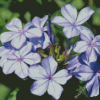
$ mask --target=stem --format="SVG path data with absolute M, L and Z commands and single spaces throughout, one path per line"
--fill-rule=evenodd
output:
M 68 43 L 65 49 L 64 54 L 66 54 L 66 52 L 69 46 L 71 39 L 72 38 L 69 38 Z

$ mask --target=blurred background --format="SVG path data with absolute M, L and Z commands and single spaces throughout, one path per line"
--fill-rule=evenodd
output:
M 87 7 L 87 6 L 93 9 L 95 12 L 89 20 L 85 23 L 83 25 L 89 28 L 94 34 L 95 35 L 99 35 L 100 33 L 100 1 L 98 0 L 0 0 L 0 34 L 3 32 L 7 31 L 6 27 L 5 29 L 5 25 L 11 21 L 11 19 L 15 17 L 20 18 L 24 26 L 27 22 L 32 21 L 32 19 L 36 16 L 40 17 L 41 18 L 48 14 L 50 14 L 50 19 L 51 19 L 55 16 L 62 16 L 61 13 L 60 8 L 61 10 L 62 5 L 71 4 L 77 8 L 78 12 L 85 7 Z M 0 100 L 54 100 L 53 98 L 46 93 L 42 96 L 40 97 L 34 95 L 30 93 L 30 86 L 32 85 L 33 81 L 34 80 L 29 79 L 23 80 L 19 78 L 14 74 L 6 75 L 4 75 L 1 68 L 0 69 Z M 73 100 L 75 99 L 74 97 L 82 88 L 85 84 L 85 83 L 73 77 L 70 81 L 68 81 L 67 85 L 63 86 L 64 88 L 64 93 L 63 91 L 61 98 L 58 100 L 65 100 L 69 99 Z M 62 51 L 65 48 L 68 40 L 64 35 L 62 31 L 62 27 L 60 27 L 56 25 L 51 25 L 52 31 L 55 36 L 55 41 L 59 43 L 62 47 Z M 100 96 L 89 98 L 87 94 L 87 92 L 86 90 L 77 98 L 78 100 L 83 99 L 100 99 Z M 72 45 L 81 38 L 78 37 L 80 36 L 77 36 L 73 38 L 72 37 L 71 44 Z M 100 63 L 100 58 L 98 58 L 98 62 Z M 76 53 L 72 52 L 72 55 Z M 0 44 L 1 46 L 1 42 Z

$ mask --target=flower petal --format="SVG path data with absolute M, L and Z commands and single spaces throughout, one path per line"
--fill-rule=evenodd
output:
M 10 74 L 11 73 L 16 69 L 17 65 L 17 61 L 15 60 L 8 60 L 4 65 L 3 70 L 4 74 Z
M 15 70 L 15 74 L 21 78 L 22 78 L 22 79 L 27 77 L 28 75 L 28 69 L 29 69 L 27 65 L 22 61 L 23 62 L 17 62 L 16 66 L 17 66 Z
M 63 31 L 64 33 L 67 38 L 71 38 L 75 36 L 79 35 L 79 32 L 77 28 L 71 25 L 68 26 L 63 29 Z
M 69 75 L 68 71 L 65 69 L 63 69 L 61 70 L 54 75 L 53 77 L 53 81 L 57 82 L 58 83 L 63 85 L 67 83 L 66 82 L 73 76 L 71 75 Z
M 39 80 L 34 82 L 32 85 L 30 91 L 31 89 L 31 93 L 32 93 L 39 96 L 43 95 L 46 91 L 48 86 L 48 80 L 44 79 L 45 80 Z
M 71 23 L 75 22 L 77 16 L 77 12 L 76 8 L 72 5 L 70 4 L 66 4 L 68 5 L 63 5 L 61 9 L 61 12 L 64 17 Z
M 99 45 L 100 47 L 100 35 L 98 35 L 94 37 L 93 42 L 95 45 Z
M 24 27 L 24 31 L 26 31 L 32 26 L 33 26 L 32 22 L 28 22 Z
M 27 38 L 28 38 L 41 37 L 42 35 L 42 31 L 38 28 L 32 28 L 30 29 L 24 33 Z
M 43 45 L 42 49 L 43 48 L 44 49 L 48 47 L 49 45 L 50 42 L 51 44 L 49 37 L 45 31 L 44 33 L 45 39 Z
M 75 46 L 76 45 L 73 50 L 75 51 L 73 52 L 81 53 L 86 51 L 88 47 L 88 46 L 87 42 L 83 41 L 80 41 L 76 42 Z
M 98 96 L 99 94 L 99 80 L 97 76 L 94 76 L 92 80 L 91 80 L 86 84 L 86 88 L 88 92 L 88 95 L 91 97 Z
M 77 67 L 76 71 L 75 69 L 75 74 L 74 74 L 76 78 L 77 78 L 83 81 L 87 81 L 91 79 L 94 75 L 95 74 L 93 70 L 88 66 L 84 65 L 79 66 L 81 67 Z
M 3 46 L 1 46 L 0 49 L 0 57 L 1 57 L 11 51 L 10 49 L 7 49 Z
M 13 39 L 18 36 L 19 36 L 20 33 L 16 32 L 5 32 L 1 34 L 0 38 L 2 43 L 8 42 L 9 41 Z
M 22 24 L 21 20 L 17 18 L 13 18 L 10 23 L 6 24 L 6 26 L 5 27 L 9 30 L 17 32 L 22 29 Z
M 26 40 L 26 37 L 24 35 L 20 35 L 18 36 L 11 41 L 11 45 L 17 49 L 19 49 L 23 44 Z
M 3 56 L 0 60 L 0 67 L 4 67 L 4 65 L 7 61 L 7 60 L 6 56 Z
M 80 66 L 81 64 L 78 59 L 78 56 L 74 56 L 72 57 L 71 57 L 67 60 L 68 64 L 66 67 L 67 70 L 73 70 Z
M 98 54 L 100 55 L 100 46 L 96 45 L 94 46 L 96 47 L 93 47 Z
M 47 56 L 49 57 L 45 57 L 42 61 L 42 66 L 45 70 L 46 71 L 48 76 L 52 76 L 55 72 L 57 68 L 57 64 L 58 65 L 54 58 L 51 56 Z
M 53 96 L 55 99 L 59 99 L 63 91 L 62 85 L 61 87 L 58 83 L 57 83 L 51 80 L 52 81 L 49 81 L 48 91 L 47 91 L 49 95 Z
M 93 62 L 97 60 L 97 56 L 96 51 L 92 48 L 88 48 L 86 52 L 86 56 L 89 60 L 89 62 Z
M 93 40 L 94 36 L 91 30 L 83 26 L 80 26 L 80 38 L 88 43 L 89 43 Z
M 48 15 L 45 15 L 41 20 L 41 28 L 43 28 L 43 27 L 46 22 L 48 18 Z
M 38 28 L 40 28 L 41 24 L 41 21 L 39 17 L 34 17 L 32 20 L 33 25 L 37 27 Z
M 45 79 L 47 78 L 47 74 L 45 70 L 44 70 L 42 66 L 38 65 L 34 65 L 30 67 L 29 70 L 29 77 L 36 80 Z
M 85 22 L 89 19 L 94 12 L 91 8 L 87 7 L 86 7 L 82 9 L 79 13 L 77 20 L 77 25 L 83 24 Z
M 40 62 L 41 60 L 41 56 L 37 53 L 30 53 L 24 57 L 23 60 L 25 62 L 30 65 L 36 64 Z
M 24 56 L 31 51 L 32 47 L 32 43 L 31 42 L 27 42 L 27 46 L 26 44 L 21 50 L 20 48 L 20 52 L 19 50 L 21 56 L 23 57 Z
M 63 27 L 66 27 L 68 22 L 66 19 L 60 16 L 57 16 L 53 17 L 53 19 L 51 21 L 52 24 L 56 24 Z

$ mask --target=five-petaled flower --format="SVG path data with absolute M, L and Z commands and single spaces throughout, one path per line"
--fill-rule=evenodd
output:
M 9 74 L 13 72 L 14 70 L 15 72 L 15 74 L 19 76 L 21 78 L 26 78 L 28 76 L 28 72 L 29 68 L 27 64 L 31 65 L 39 63 L 41 60 L 41 58 L 39 54 L 38 53 L 34 53 L 30 52 L 32 48 L 31 43 L 27 43 L 27 45 L 23 47 L 23 48 L 18 51 L 15 51 L 11 54 L 7 54 L 6 57 L 8 59 L 4 59 L 8 61 L 6 62 L 5 60 L 5 64 L 3 63 L 2 69 L 3 67 L 3 71 L 5 74 Z
M 66 18 L 64 18 L 60 16 L 55 16 L 52 20 L 51 22 L 54 24 L 56 24 L 60 26 L 64 27 L 63 31 L 66 37 L 69 38 L 76 36 L 80 34 L 80 31 L 82 26 L 79 26 L 82 24 L 87 21 L 94 12 L 91 8 L 87 7 L 83 8 L 79 13 L 78 18 L 77 16 L 77 12 L 76 8 L 72 5 L 70 4 L 66 4 L 68 5 L 63 5 L 61 9 L 61 11 L 62 15 Z
M 36 28 L 29 29 L 29 27 L 33 24 L 31 23 L 30 22 L 25 25 L 24 29 L 22 29 L 22 25 L 21 20 L 17 18 L 13 18 L 10 23 L 6 24 L 6 28 L 9 30 L 10 30 L 12 31 L 2 33 L 0 39 L 1 37 L 1 42 L 4 43 L 10 41 L 11 41 L 11 45 L 17 49 L 18 49 L 22 46 L 25 41 L 26 43 L 26 38 L 39 37 L 43 36 L 42 35 L 42 33 L 40 29 Z
M 87 28 L 83 28 L 81 31 L 81 32 L 80 36 L 82 40 L 77 42 L 76 42 L 75 46 L 73 50 L 78 53 L 86 52 L 85 53 L 86 57 L 89 62 L 93 62 L 97 60 L 97 56 L 100 55 L 100 35 L 99 35 L 95 37 L 94 36 L 92 32 L 88 29 Z
M 46 91 L 47 89 L 48 94 L 52 96 L 56 99 L 59 99 L 63 90 L 63 88 L 58 84 L 62 84 L 62 85 L 66 84 L 66 82 L 72 77 L 71 73 L 70 75 L 66 69 L 64 69 L 60 70 L 60 71 L 55 74 L 54 74 L 57 68 L 57 63 L 52 56 L 49 56 L 47 57 L 42 60 L 42 66 L 38 65 L 31 66 L 29 70 L 29 75 L 31 78 L 36 80 L 31 87 L 31 92 L 36 95 L 40 95 L 39 96 L 43 95 Z

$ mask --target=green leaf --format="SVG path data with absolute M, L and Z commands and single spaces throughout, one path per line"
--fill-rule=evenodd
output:
M 26 12 L 24 16 L 24 17 L 27 22 L 31 21 L 31 16 L 30 12 Z
M 37 0 L 35 1 L 42 5 L 42 0 Z
M 82 9 L 83 8 L 85 4 L 83 0 L 73 0 L 73 2 L 71 4 L 77 8 L 75 9 Z
M 15 90 L 10 93 L 7 99 L 8 100 L 17 100 L 16 97 L 17 93 L 19 90 L 19 88 L 16 88 Z
M 79 88 L 75 90 L 78 92 L 84 91 L 82 93 L 85 97 L 89 98 L 89 96 L 88 95 L 85 87 L 79 86 Z M 85 88 L 85 89 L 84 90 L 84 88 Z
M 18 0 L 19 2 L 23 2 L 23 0 Z
M 7 22 L 10 22 L 13 18 L 17 18 L 21 15 L 18 13 L 12 13 L 12 14 L 8 20 Z
M 12 14 L 12 12 L 10 10 L 3 8 L 0 9 L 0 14 L 1 16 L 4 20 L 9 19 Z
M 10 92 L 11 91 L 10 88 L 0 83 L 0 100 L 6 100 L 6 98 Z
M 0 26 L 4 26 L 5 24 L 5 23 L 4 19 L 0 16 Z

